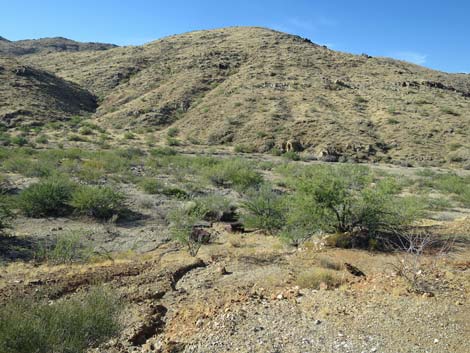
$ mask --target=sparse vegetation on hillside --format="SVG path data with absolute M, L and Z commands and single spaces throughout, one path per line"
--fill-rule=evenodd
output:
M 113 130 L 126 141 L 138 141 L 142 131 L 153 131 L 152 141 L 159 140 L 173 146 L 190 143 L 232 145 L 240 152 L 266 152 L 290 141 L 297 141 L 299 152 L 324 160 L 351 160 L 434 166 L 446 164 L 469 166 L 468 123 L 470 87 L 468 75 L 445 74 L 400 61 L 339 53 L 314 44 L 299 37 L 251 26 L 188 33 L 163 39 L 138 48 L 132 47 L 116 48 L 101 52 L 56 53 L 31 55 L 20 59 L 32 67 L 40 67 L 66 80 L 72 81 L 99 97 L 99 110 L 89 121 L 89 126 L 71 126 L 75 131 L 69 136 L 77 143 L 83 143 L 99 129 Z M 29 114 L 18 112 L 24 122 L 38 116 L 48 121 L 55 118 L 63 107 L 74 108 L 61 114 L 70 117 L 80 113 L 77 104 L 55 104 L 62 96 L 30 95 L 23 90 L 24 96 L 7 98 L 8 102 L 22 101 Z M 93 113 L 94 107 L 87 101 L 81 114 Z M 2 82 L 22 81 L 22 77 L 11 76 Z M 446 146 L 461 145 L 458 151 L 449 151 Z M 66 96 L 86 98 L 85 92 Z M 64 91 L 78 89 L 69 85 Z M 289 153 L 289 157 L 298 158 L 297 154 Z M 69 65 L 72 60 L 78 65 Z

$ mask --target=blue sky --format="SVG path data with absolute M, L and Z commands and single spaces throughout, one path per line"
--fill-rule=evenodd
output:
M 62 36 L 77 40 L 109 42 L 121 45 L 140 44 L 169 35 L 199 29 L 207 29 L 238 25 L 253 25 L 267 27 L 308 37 L 314 42 L 327 45 L 333 49 L 348 52 L 399 58 L 436 69 L 451 72 L 470 72 L 470 1 L 466 0 L 331 0 L 327 1 L 305 0 L 258 0 L 219 1 L 147 0 L 0 0 L 0 35 L 11 40 L 57 36 Z

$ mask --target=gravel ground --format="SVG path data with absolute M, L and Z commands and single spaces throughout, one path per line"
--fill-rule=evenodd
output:
M 450 352 L 469 352 L 467 337 L 469 328 L 467 321 L 470 313 L 469 306 L 447 303 L 443 303 L 443 298 L 399 297 L 376 296 L 366 294 L 359 298 L 351 293 L 336 291 L 308 292 L 294 300 L 254 300 L 234 310 L 222 314 L 207 322 L 198 334 L 192 338 L 192 343 L 186 346 L 185 353 L 200 352 L 333 352 L 355 353 L 370 352 L 433 352 L 437 353 Z

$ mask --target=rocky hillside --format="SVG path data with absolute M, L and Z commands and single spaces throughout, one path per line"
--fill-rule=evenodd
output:
M 249 150 L 267 151 L 290 140 L 297 142 L 297 147 L 312 156 L 326 160 L 360 160 L 436 165 L 451 163 L 470 166 L 470 75 L 447 74 L 393 59 L 353 55 L 334 51 L 303 38 L 263 28 L 236 27 L 208 31 L 198 31 L 165 38 L 139 47 L 123 47 L 102 51 L 40 53 L 21 58 L 26 64 L 38 67 L 81 86 L 99 97 L 100 105 L 95 116 L 98 122 L 109 127 L 130 129 L 143 126 L 163 133 L 171 126 L 179 129 L 179 139 L 193 144 L 240 145 Z
M 7 126 L 13 126 L 24 123 L 43 124 L 51 120 L 58 120 L 75 115 L 81 115 L 94 112 L 97 106 L 95 96 L 73 83 L 64 80 L 48 72 L 28 66 L 19 64 L 15 59 L 0 57 L 0 122 Z
M 39 53 L 64 52 L 92 51 L 105 50 L 116 47 L 117 45 L 101 43 L 83 43 L 60 37 L 35 39 L 14 41 L 10 41 L 5 38 L 0 36 L 0 55 L 17 56 Z

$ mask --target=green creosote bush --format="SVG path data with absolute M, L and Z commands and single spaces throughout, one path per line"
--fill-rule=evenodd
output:
M 134 134 L 131 132 L 126 132 L 123 137 L 125 138 L 123 139 L 130 140 L 134 140 L 136 138 L 135 134 Z
M 69 134 L 67 138 L 68 141 L 77 142 L 84 142 L 88 141 L 87 139 L 79 135 L 73 134 Z
M 19 146 L 23 146 L 27 145 L 29 141 L 28 141 L 26 137 L 19 135 L 14 137 L 10 140 L 12 144 Z
M 289 151 L 282 154 L 283 157 L 294 161 L 298 161 L 302 159 L 301 158 L 299 154 L 297 152 L 293 151 Z
M 173 137 L 167 136 L 166 141 L 167 145 L 170 146 L 179 146 L 181 145 L 181 141 Z
M 170 128 L 169 128 L 167 132 L 167 136 L 170 137 L 176 137 L 179 133 L 179 129 L 174 127 Z
M 239 144 L 234 147 L 234 152 L 241 153 L 255 153 L 257 150 L 258 149 L 254 146 L 246 144 Z
M 224 216 L 229 217 L 236 217 L 235 212 L 235 206 L 233 202 L 229 199 L 223 196 L 214 194 L 193 198 L 188 204 L 188 208 L 194 208 L 190 211 L 201 215 L 201 220 L 210 221 L 217 221 L 221 220 Z
M 157 147 L 149 151 L 152 156 L 173 156 L 177 154 L 177 151 L 174 149 L 170 147 Z
M 163 187 L 160 192 L 164 195 L 170 197 L 182 200 L 186 199 L 189 197 L 188 193 L 184 190 L 177 187 L 170 186 L 168 187 Z
M 264 230 L 270 234 L 274 234 L 280 231 L 284 227 L 287 211 L 284 197 L 272 189 L 272 187 L 268 184 L 264 184 L 257 190 L 252 189 L 248 191 L 246 200 L 241 205 L 246 212 L 242 215 L 242 221 L 247 228 L 252 228 Z
M 5 353 L 48 353 L 52 352 L 63 353 L 83 353 L 92 347 L 96 347 L 118 333 L 120 329 L 119 317 L 123 306 L 119 299 L 112 291 L 94 287 L 89 293 L 79 295 L 73 298 L 60 300 L 50 303 L 44 300 L 36 300 L 32 298 L 24 298 L 8 302 L 0 307 L 0 352 Z
M 169 213 L 168 218 L 170 225 L 170 233 L 173 239 L 186 246 L 191 256 L 196 256 L 199 249 L 202 244 L 191 237 L 191 234 L 194 226 L 204 218 L 204 211 L 190 203 L 182 205 L 174 209 Z
M 125 197 L 122 193 L 115 190 L 111 187 L 91 186 L 83 186 L 78 188 L 73 192 L 70 204 L 79 214 L 100 219 L 109 219 L 115 215 L 121 214 L 125 208 Z
M 258 186 L 262 183 L 263 179 L 262 175 L 254 169 L 254 165 L 247 161 L 240 159 L 232 159 L 228 160 L 224 160 L 206 169 L 206 174 L 212 183 L 217 186 L 229 186 L 241 191 Z
M 44 261 L 54 264 L 61 264 L 87 261 L 91 256 L 93 251 L 91 247 L 87 246 L 83 240 L 84 232 L 76 231 L 71 231 L 64 234 L 60 235 L 51 240 L 49 239 L 39 243 L 37 251 L 35 253 L 36 260 L 41 262 Z
M 203 221 L 218 221 L 224 213 L 234 212 L 234 207 L 232 201 L 219 195 L 206 195 L 208 196 L 199 197 L 187 202 L 171 211 L 168 216 L 168 219 L 170 223 L 170 231 L 172 238 L 184 245 L 192 256 L 196 256 L 202 242 L 192 238 L 191 234 L 195 225 Z
M 157 194 L 161 192 L 162 185 L 161 184 L 157 179 L 153 178 L 145 178 L 147 179 L 143 179 L 140 183 L 140 187 L 148 194 Z
M 17 156 L 13 156 L 5 161 L 2 166 L 2 170 L 18 173 L 28 177 L 46 177 L 51 175 L 55 168 L 54 164 L 48 161 L 39 161 L 19 155 Z
M 32 217 L 57 216 L 61 216 L 66 214 L 70 211 L 69 202 L 71 200 L 72 194 L 76 185 L 66 178 L 59 176 L 55 176 L 43 180 L 35 184 L 31 185 L 22 191 L 19 196 L 19 207 L 27 216 Z
M 88 136 L 93 134 L 93 130 L 89 127 L 85 126 L 81 128 L 80 128 L 79 132 L 81 135 Z

